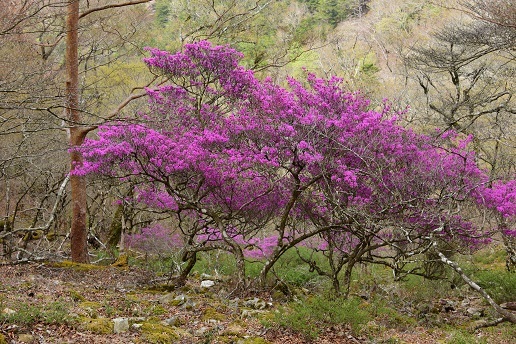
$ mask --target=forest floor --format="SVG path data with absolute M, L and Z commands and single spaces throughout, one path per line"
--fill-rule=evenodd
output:
M 276 324 L 270 320 L 277 316 L 281 307 L 287 307 L 287 302 L 275 300 L 269 293 L 236 297 L 227 290 L 223 281 L 213 279 L 214 285 L 209 287 L 201 287 L 201 276 L 194 276 L 185 287 L 169 291 L 156 281 L 160 279 L 149 271 L 134 267 L 117 267 L 67 266 L 39 263 L 10 266 L 0 266 L 0 344 L 9 343 L 238 343 L 242 344 L 343 343 L 470 343 L 452 334 L 449 327 L 426 326 L 422 321 L 397 325 L 380 326 L 381 319 L 370 319 L 367 324 L 368 331 L 355 331 L 347 324 L 320 325 L 317 339 L 311 339 L 301 333 Z M 503 324 L 496 327 L 476 331 L 470 338 L 478 338 L 478 343 L 492 343 L 509 344 L 516 333 L 514 326 Z M 465 328 L 468 323 L 465 310 L 453 309 L 449 315 L 464 318 L 452 322 Z M 113 322 L 120 322 L 119 333 L 114 333 Z M 375 325 L 382 330 L 373 331 Z

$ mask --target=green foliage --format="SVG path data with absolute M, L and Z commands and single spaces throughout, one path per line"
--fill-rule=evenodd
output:
M 345 0 L 319 0 L 319 12 L 322 16 L 324 20 L 328 22 L 332 27 L 336 27 L 339 23 L 348 17 L 350 13 L 348 6 L 351 1 Z
M 471 274 L 471 278 L 475 281 L 498 303 L 513 301 L 516 294 L 516 274 L 505 271 L 480 270 Z
M 333 28 L 337 26 L 338 24 L 351 16 L 353 12 L 354 6 L 357 6 L 356 1 L 352 0 L 299 0 L 303 3 L 306 3 L 309 11 L 318 19 L 319 23 L 324 22 L 329 24 Z
M 377 63 L 375 54 L 371 52 L 372 53 L 369 53 L 361 59 L 360 60 L 360 71 L 368 76 L 371 76 L 376 73 L 380 70 L 376 63 Z
M 379 33 L 385 36 L 386 39 L 393 43 L 405 39 L 409 39 L 419 25 L 426 21 L 433 21 L 441 15 L 439 7 L 428 2 L 418 1 L 412 2 L 403 2 L 393 12 L 383 16 L 380 20 L 375 23 L 375 30 Z
M 63 302 L 57 301 L 46 304 L 39 304 L 21 303 L 12 308 L 16 312 L 14 313 L 10 314 L 0 313 L 0 322 L 5 322 L 20 325 L 32 325 L 36 323 L 53 324 L 66 324 L 70 323 L 74 320 L 69 314 L 69 307 Z
M 482 264 L 491 267 L 495 266 L 499 266 L 503 269 L 505 269 L 506 252 L 504 248 L 500 247 L 491 248 L 477 252 L 473 257 L 473 263 Z
M 194 268 L 194 271 L 196 271 L 200 274 L 205 273 L 212 275 L 217 274 L 226 275 L 230 276 L 236 273 L 236 265 L 235 261 L 234 256 L 223 251 L 216 250 L 212 251 L 206 252 L 198 255 L 198 259 Z
M 320 36 L 324 36 L 327 30 L 322 26 L 320 24 L 318 20 L 313 16 L 309 16 L 304 18 L 300 21 L 299 25 L 294 33 L 295 41 L 302 43 L 309 40 L 313 38 L 314 33 L 318 32 Z
M 304 287 L 319 285 L 322 279 L 315 271 L 310 271 L 309 265 L 300 258 L 315 260 L 319 266 L 326 266 L 327 264 L 325 259 L 320 253 L 310 257 L 311 250 L 304 247 L 300 247 L 296 249 L 298 250 L 292 249 L 286 252 L 279 260 L 274 268 L 275 274 L 283 280 L 287 284 L 299 287 L 303 286 Z
M 159 27 L 164 27 L 169 21 L 169 16 L 171 12 L 170 5 L 171 7 L 170 1 L 166 0 L 157 0 L 155 4 L 156 22 Z
M 281 326 L 288 328 L 301 333 L 306 336 L 313 339 L 317 338 L 322 328 L 333 325 L 340 324 L 349 324 L 354 332 L 358 332 L 363 325 L 368 321 L 370 315 L 361 306 L 362 301 L 357 298 L 342 299 L 344 298 L 329 299 L 323 296 L 314 296 L 300 302 L 291 303 L 289 307 L 280 309 L 274 316 L 274 321 Z
M 371 301 L 364 304 L 362 308 L 370 314 L 370 319 L 374 319 L 380 322 L 390 328 L 403 328 L 408 329 L 413 326 L 417 326 L 417 320 L 413 316 L 409 316 L 401 313 L 395 308 L 391 306 L 389 306 L 387 300 L 383 297 L 375 296 Z
M 319 6 L 320 0 L 297 0 L 302 3 L 306 3 L 308 8 L 311 13 L 314 13 L 318 10 Z
M 142 258 L 133 257 L 129 256 L 129 265 L 139 267 L 151 271 L 160 276 L 170 273 L 179 263 L 179 259 L 175 256 L 175 252 L 171 252 L 169 256 L 149 256 Z

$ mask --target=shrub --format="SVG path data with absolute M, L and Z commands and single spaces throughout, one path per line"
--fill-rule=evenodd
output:
M 358 332 L 363 324 L 367 322 L 370 315 L 360 307 L 362 301 L 357 298 L 353 298 L 345 299 L 341 298 L 329 299 L 322 296 L 314 296 L 308 298 L 302 302 L 295 302 L 288 308 L 281 309 L 274 317 L 274 321 L 281 326 L 297 331 L 312 339 L 317 338 L 320 333 L 320 329 L 327 325 L 349 324 L 354 332 Z

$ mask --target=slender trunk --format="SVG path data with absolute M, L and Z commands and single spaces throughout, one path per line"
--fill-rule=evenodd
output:
M 346 298 L 349 296 L 350 290 L 352 271 L 356 261 L 355 259 L 350 259 L 347 264 L 343 279 L 344 291 L 344 297 Z
M 508 229 L 507 220 L 501 216 L 499 220 L 499 226 L 503 241 L 507 255 L 506 258 L 506 268 L 508 272 L 516 272 L 516 239 L 512 236 L 505 233 L 506 230 Z
M 197 252 L 187 252 L 183 257 L 183 261 L 188 261 L 187 265 L 186 266 L 181 272 L 179 276 L 175 279 L 175 284 L 178 288 L 186 284 L 186 281 L 188 276 L 197 262 Z
M 66 25 L 67 30 L 66 43 L 66 57 L 65 55 L 67 77 L 66 86 L 66 103 L 65 105 L 67 117 L 70 126 L 69 135 L 71 170 L 78 166 L 82 165 L 83 161 L 81 153 L 73 149 L 81 145 L 85 139 L 86 131 L 77 126 L 80 122 L 79 105 L 79 73 L 78 40 L 79 4 L 79 0 L 69 0 L 67 6 L 68 13 Z M 87 247 L 86 211 L 87 207 L 85 177 L 72 174 L 70 178 L 72 207 L 71 242 L 71 251 L 72 261 L 77 262 L 85 263 L 89 262 Z
M 338 272 L 332 275 L 332 284 L 335 294 L 335 295 L 340 296 L 341 294 L 339 276 Z M 348 285 L 346 293 L 350 292 L 349 291 L 349 287 Z M 347 294 L 346 295 L 347 297 Z
M 278 248 L 280 249 L 275 250 L 274 254 L 266 261 L 260 272 L 258 283 L 258 284 L 261 288 L 265 288 L 267 280 L 267 275 L 270 270 L 283 254 L 286 250 L 284 245 Z
M 233 247 L 233 249 L 236 261 L 237 274 L 236 279 L 237 277 L 237 284 L 238 286 L 243 288 L 243 291 L 246 287 L 247 289 L 245 266 L 245 261 L 243 253 L 241 249 L 238 245 L 234 245 L 237 247 Z

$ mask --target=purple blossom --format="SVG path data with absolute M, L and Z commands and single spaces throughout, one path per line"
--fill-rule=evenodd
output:
M 190 239 L 199 244 L 227 243 L 239 246 L 249 258 L 268 258 L 277 246 L 286 244 L 302 237 L 308 238 L 320 228 L 331 228 L 322 242 L 308 243 L 325 251 L 329 246 L 347 253 L 371 234 L 371 242 L 424 240 L 431 234 L 472 247 L 478 246 L 490 233 L 471 217 L 474 208 L 494 210 L 512 222 L 516 213 L 516 181 L 497 182 L 488 188 L 489 176 L 475 163 L 475 155 L 467 149 L 470 138 L 460 141 L 456 133 L 446 131 L 437 139 L 418 134 L 397 124 L 397 118 L 403 113 L 393 113 L 387 101 L 381 111 L 370 111 L 368 101 L 361 94 L 346 91 L 340 78 L 321 79 L 309 73 L 306 80 L 287 79 L 287 88 L 274 84 L 271 79 L 257 80 L 252 72 L 238 65 L 242 55 L 228 46 L 214 46 L 205 41 L 186 45 L 183 51 L 174 54 L 149 48 L 150 57 L 143 60 L 155 72 L 168 76 L 170 83 L 157 89 L 147 89 L 149 109 L 138 124 L 118 122 L 99 127 L 98 139 L 88 139 L 80 149 L 85 157 L 85 165 L 76 167 L 75 174 L 93 173 L 139 181 L 139 187 L 134 201 L 181 216 L 187 214 L 194 227 L 185 232 L 183 240 Z M 468 204 L 470 211 L 454 214 L 457 204 Z M 223 229 L 231 233 L 226 239 L 222 234 Z

